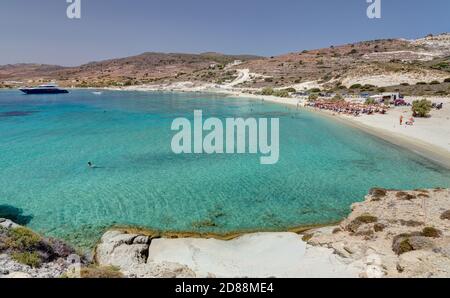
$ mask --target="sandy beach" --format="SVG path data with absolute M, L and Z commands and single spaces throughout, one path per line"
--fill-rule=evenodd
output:
M 405 147 L 446 167 L 450 168 L 450 98 L 441 97 L 427 98 L 434 103 L 444 103 L 443 109 L 439 110 L 433 109 L 429 118 L 415 118 L 415 124 L 412 126 L 398 123 L 401 115 L 408 120 L 412 115 L 411 107 L 407 106 L 395 107 L 391 107 L 387 114 L 361 115 L 357 117 L 343 114 L 339 114 L 328 111 L 304 107 L 306 100 L 303 98 L 283 98 L 272 96 L 263 96 L 233 92 L 230 95 L 238 97 L 252 98 L 295 107 L 301 107 L 327 116 L 331 116 L 336 119 L 363 130 L 368 133 L 400 146 Z M 405 101 L 410 104 L 415 100 L 419 100 L 423 97 L 406 97 Z
M 412 126 L 404 125 L 400 125 L 399 120 L 402 114 L 405 120 L 412 116 L 411 107 L 397 107 L 390 109 L 386 115 L 377 114 L 375 115 L 363 115 L 359 117 L 355 117 L 342 115 L 337 118 L 347 120 L 357 127 L 367 132 L 382 138 L 394 144 L 404 147 L 421 155 L 445 167 L 450 168 L 450 99 L 441 98 L 433 102 L 443 102 L 445 107 L 441 110 L 433 110 L 430 118 L 415 118 L 415 124 Z M 408 102 L 412 102 L 412 99 L 407 99 Z

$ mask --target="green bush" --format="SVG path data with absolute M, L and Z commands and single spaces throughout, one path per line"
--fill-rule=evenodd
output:
M 385 197 L 387 194 L 387 190 L 383 188 L 372 188 L 369 193 L 369 195 L 373 196 L 374 197 L 379 197 L 377 198 Z
M 376 103 L 375 99 L 371 98 L 367 98 L 365 102 L 366 105 L 372 105 Z
M 404 192 L 401 191 L 396 194 L 396 198 L 401 199 L 399 200 L 403 200 L 410 201 L 415 199 L 418 198 L 414 195 Z
M 445 211 L 443 214 L 442 214 L 440 218 L 443 220 L 450 220 L 450 210 Z
M 273 88 L 269 87 L 267 87 L 263 89 L 261 94 L 264 95 L 273 95 L 274 93 L 274 92 Z
M 365 91 L 369 91 L 374 89 L 376 86 L 368 84 L 366 84 L 362 86 L 361 89 Z
M 423 100 L 417 100 L 413 101 L 412 107 L 413 115 L 416 117 L 427 117 L 432 108 L 432 102 L 426 99 L 421 99 Z
M 31 267 L 36 268 L 40 267 L 42 263 L 41 259 L 37 253 L 35 252 L 17 252 L 12 254 L 12 259 L 22 264 L 27 265 Z
M 42 238 L 30 230 L 22 227 L 14 228 L 9 231 L 7 242 L 8 246 L 13 249 L 24 250 L 30 250 L 37 246 L 41 242 Z
M 321 92 L 321 89 L 319 88 L 313 88 L 308 91 L 311 93 L 317 93 Z
M 443 81 L 446 83 L 450 83 L 450 78 L 447 78 Z
M 290 93 L 295 93 L 296 91 L 296 89 L 291 87 L 292 88 L 287 88 L 284 90 Z
M 416 85 L 427 85 L 427 83 L 425 82 L 420 82 L 416 83 Z
M 365 214 L 356 218 L 355 221 L 357 221 L 366 224 L 371 223 L 375 223 L 379 220 L 378 219 L 377 217 L 366 214 Z
M 433 238 L 438 238 L 442 236 L 442 232 L 439 230 L 435 228 L 431 227 L 425 227 L 422 232 L 423 236 Z
M 313 93 L 314 94 L 310 94 L 308 98 L 308 101 L 316 101 L 319 97 L 317 94 Z
M 409 241 L 409 238 L 405 237 L 396 237 L 398 238 L 394 238 L 392 249 L 397 255 L 401 255 L 403 254 L 414 250 L 412 246 Z
M 352 89 L 359 89 L 363 86 L 360 84 L 354 84 L 349 88 Z
M 385 98 L 387 99 L 383 99 L 383 101 L 382 101 L 384 105 L 388 106 L 392 103 L 391 102 L 390 98 Z
M 442 70 L 448 69 L 450 66 L 450 64 L 447 62 L 442 62 L 437 64 L 436 64 L 432 66 L 432 68 Z
M 378 218 L 374 216 L 372 216 L 368 214 L 364 214 L 356 218 L 347 225 L 346 230 L 351 232 L 353 233 L 357 233 L 360 226 L 364 224 L 378 223 Z
M 336 94 L 333 98 L 334 101 L 343 101 L 344 99 L 341 94 Z
M 374 226 L 374 231 L 376 232 L 380 232 L 384 231 L 384 230 L 386 227 L 386 225 L 380 223 L 376 223 Z
M 279 97 L 287 98 L 290 97 L 289 92 L 285 90 L 276 90 L 278 91 L 274 91 L 273 94 L 274 96 Z
M 418 227 L 424 225 L 424 222 L 421 222 L 413 220 L 405 220 L 401 219 L 400 221 L 399 219 L 399 223 L 403 226 L 412 227 Z
M 438 85 L 441 83 L 439 81 L 435 80 L 431 82 L 430 81 L 430 85 Z

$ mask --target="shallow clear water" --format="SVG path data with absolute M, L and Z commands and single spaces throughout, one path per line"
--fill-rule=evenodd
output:
M 88 91 L 73 91 L 69 95 L 27 96 L 15 91 L 0 91 L 0 213 L 17 213 L 20 220 L 38 231 L 80 243 L 99 236 L 102 228 L 115 224 L 142 226 L 155 229 L 169 230 L 225 232 L 243 230 L 282 229 L 288 227 L 337 221 L 348 214 L 350 204 L 361 200 L 371 187 L 377 186 L 389 188 L 407 189 L 450 186 L 450 172 L 416 155 L 352 128 L 316 114 L 252 100 L 226 98 L 218 95 L 124 92 L 105 92 L 100 96 Z M 170 129 L 173 118 L 181 116 L 192 118 L 194 109 L 202 109 L 205 117 L 280 117 L 280 162 L 274 166 L 260 165 L 258 155 L 174 155 L 170 147 L 173 133 Z M 94 161 L 100 168 L 93 170 L 87 167 L 87 161 Z

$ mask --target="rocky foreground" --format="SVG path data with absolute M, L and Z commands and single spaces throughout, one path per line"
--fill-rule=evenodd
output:
M 450 189 L 420 190 L 407 192 L 399 191 L 387 191 L 383 189 L 373 189 L 363 203 L 357 203 L 353 205 L 351 215 L 338 226 L 332 229 L 312 231 L 303 238 L 311 245 L 332 248 L 336 254 L 364 269 L 361 273 L 361 277 L 450 277 Z
M 69 272 L 72 265 L 76 262 L 80 264 L 85 262 L 84 258 L 77 256 L 75 250 L 66 244 L 56 239 L 48 238 L 44 238 L 29 230 L 7 219 L 0 219 L 0 278 L 57 278 Z
M 126 276 L 133 277 L 450 277 L 450 190 L 441 189 L 412 191 L 408 192 L 373 189 L 364 202 L 352 205 L 352 214 L 338 226 L 312 230 L 302 236 L 291 233 L 264 233 L 245 235 L 230 241 L 186 238 L 176 239 L 153 239 L 143 234 L 131 234 L 121 231 L 111 231 L 105 234 L 96 250 L 96 261 L 103 266 L 112 265 L 118 267 Z
M 7 219 L 0 219 L 0 277 L 37 277 L 52 278 L 64 276 L 71 277 L 147 277 L 182 278 L 205 277 L 409 277 L 450 277 L 450 189 L 404 191 L 373 189 L 362 203 L 353 204 L 351 215 L 338 226 L 315 229 L 300 235 L 293 233 L 261 233 L 244 235 L 229 241 L 195 238 L 159 238 L 150 233 L 112 230 L 104 234 L 95 251 L 93 264 L 84 257 L 78 258 L 80 273 L 72 275 L 74 250 L 58 240 L 43 238 Z

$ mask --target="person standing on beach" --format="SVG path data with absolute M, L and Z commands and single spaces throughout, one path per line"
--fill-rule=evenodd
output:
M 404 124 L 403 123 L 403 118 L 404 120 L 403 115 L 401 115 L 400 118 L 400 125 Z

